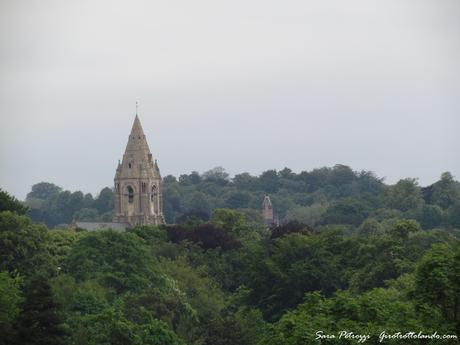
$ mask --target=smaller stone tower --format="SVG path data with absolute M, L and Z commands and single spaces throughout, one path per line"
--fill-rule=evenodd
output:
M 119 162 L 114 179 L 114 211 L 113 222 L 118 223 L 124 223 L 134 226 L 142 224 L 164 224 L 164 218 L 162 208 L 162 189 L 160 172 L 156 160 L 153 159 L 144 133 L 139 118 L 136 114 L 123 158 L 121 162 Z
M 264 223 L 266 226 L 270 227 L 274 225 L 274 219 L 273 206 L 269 196 L 265 195 L 262 205 L 262 215 Z

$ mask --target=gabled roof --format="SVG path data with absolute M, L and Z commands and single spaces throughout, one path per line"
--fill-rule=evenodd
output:
M 82 222 L 78 221 L 74 223 L 74 227 L 90 231 L 101 230 L 106 230 L 113 229 L 111 230 L 121 231 L 125 230 L 129 228 L 129 224 L 123 223 L 101 222 Z

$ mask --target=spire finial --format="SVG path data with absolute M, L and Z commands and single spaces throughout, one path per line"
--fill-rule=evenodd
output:
M 138 114 L 138 104 L 139 106 L 137 99 L 136 101 L 136 117 Z

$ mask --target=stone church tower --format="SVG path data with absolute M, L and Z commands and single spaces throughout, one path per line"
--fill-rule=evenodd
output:
M 142 224 L 164 224 L 164 219 L 162 205 L 162 189 L 160 172 L 156 160 L 153 160 L 147 141 L 137 114 L 135 118 L 123 158 L 121 164 L 119 161 L 114 180 L 114 210 L 113 223 L 125 223 L 134 226 Z
M 272 203 L 269 196 L 265 195 L 262 205 L 262 215 L 264 224 L 269 227 L 273 226 L 275 222 L 274 218 L 273 207 Z

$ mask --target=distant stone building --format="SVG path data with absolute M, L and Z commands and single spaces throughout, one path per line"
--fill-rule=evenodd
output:
M 275 224 L 275 220 L 273 210 L 273 206 L 269 196 L 265 195 L 262 205 L 262 215 L 263 221 L 266 226 L 271 227 Z
M 74 222 L 71 227 L 84 229 L 89 231 L 105 229 L 121 230 L 143 224 L 161 224 L 165 223 L 162 208 L 162 188 L 160 172 L 156 160 L 153 159 L 147 141 L 137 114 L 134 121 L 122 161 L 119 161 L 114 180 L 114 205 L 113 222 Z
M 165 223 L 162 207 L 163 202 L 162 197 L 162 188 L 160 172 L 156 160 L 153 159 L 144 133 L 139 119 L 137 113 L 135 118 L 122 161 L 118 165 L 114 180 L 114 208 L 113 223 L 124 223 L 134 226 L 144 224 L 161 224 Z

